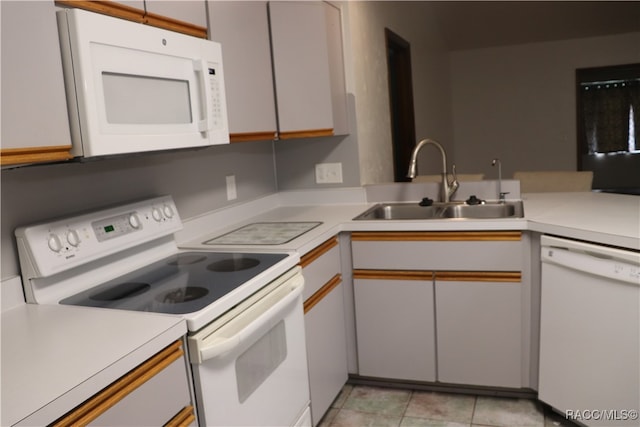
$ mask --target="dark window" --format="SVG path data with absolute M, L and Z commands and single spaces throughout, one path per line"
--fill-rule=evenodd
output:
M 640 194 L 640 64 L 580 69 L 576 71 L 577 94 L 578 144 L 578 170 L 592 170 L 594 174 L 593 188 L 608 191 L 616 191 Z

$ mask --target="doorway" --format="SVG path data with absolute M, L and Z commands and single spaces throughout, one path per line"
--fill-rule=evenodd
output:
M 406 40 L 385 27 L 385 35 L 387 54 L 389 95 L 391 127 L 393 154 L 394 176 L 395 182 L 410 181 L 406 176 L 412 151 L 416 143 L 415 132 L 410 46 Z

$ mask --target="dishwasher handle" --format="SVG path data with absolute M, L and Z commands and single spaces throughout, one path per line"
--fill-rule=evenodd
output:
M 623 251 L 619 249 L 613 249 L 601 246 L 579 242 L 564 244 L 562 240 L 557 238 L 552 241 L 542 239 L 541 254 L 541 263 L 550 264 L 592 275 L 640 286 L 640 254 L 632 251 Z
M 293 306 L 299 303 L 302 310 L 301 297 L 305 281 L 301 275 L 297 275 L 279 286 L 252 305 L 214 332 L 202 337 L 196 336 L 189 339 L 196 350 L 192 356 L 192 363 L 203 363 L 207 360 L 220 357 L 229 353 L 246 342 L 254 342 L 284 318 L 286 312 Z

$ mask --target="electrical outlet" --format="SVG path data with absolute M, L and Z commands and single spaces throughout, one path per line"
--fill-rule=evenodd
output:
M 342 170 L 342 163 L 323 163 L 321 164 L 316 164 L 315 169 L 316 183 L 320 184 L 343 183 Z
M 235 175 L 228 175 L 230 176 L 226 176 L 226 182 L 227 200 L 235 200 L 237 197 L 237 190 L 236 186 Z

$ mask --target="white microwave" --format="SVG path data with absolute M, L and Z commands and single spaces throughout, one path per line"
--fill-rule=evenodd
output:
M 229 139 L 221 47 L 219 43 L 145 25 L 77 9 L 66 9 L 57 12 L 58 27 L 60 40 L 74 156 L 90 157 L 204 146 L 227 143 Z

